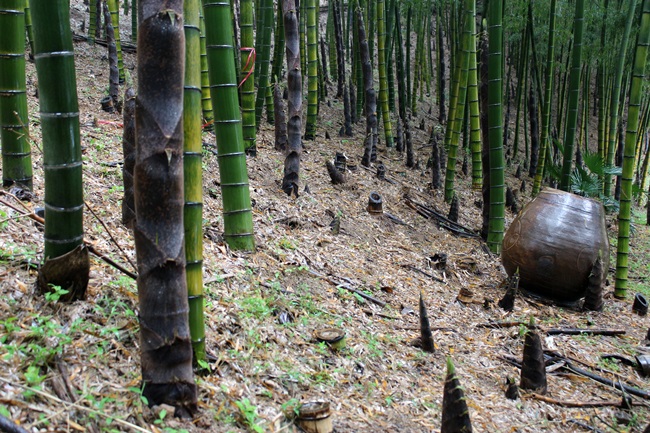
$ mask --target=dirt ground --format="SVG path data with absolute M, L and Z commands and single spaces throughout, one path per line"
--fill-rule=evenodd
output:
M 201 412 L 191 421 L 173 419 L 165 408 L 149 409 L 141 400 L 136 282 L 98 258 L 91 256 L 91 277 L 87 299 L 67 306 L 47 301 L 32 288 L 44 243 L 38 225 L 6 207 L 0 230 L 0 413 L 31 431 L 159 431 L 176 432 L 297 431 L 291 414 L 298 403 L 319 400 L 329 402 L 335 432 L 439 432 L 446 357 L 452 358 L 466 395 L 475 432 L 640 432 L 650 421 L 647 399 L 631 395 L 632 410 L 621 410 L 622 393 L 556 365 L 548 375 L 548 402 L 525 393 L 517 401 L 505 398 L 506 378 L 521 374 L 506 358 L 522 358 L 523 326 L 483 327 L 492 322 L 524 323 L 532 316 L 543 330 L 564 327 L 617 329 L 626 333 L 616 336 L 542 334 L 544 345 L 582 368 L 617 382 L 650 392 L 650 380 L 631 368 L 600 357 L 611 352 L 634 358 L 641 351 L 649 322 L 631 312 L 631 300 L 614 299 L 612 286 L 607 287 L 604 311 L 596 313 L 551 305 L 534 298 L 518 296 L 512 313 L 498 308 L 504 274 L 498 257 L 488 253 L 479 239 L 460 237 L 417 214 L 405 201 L 405 196 L 447 214 L 441 191 L 430 190 L 428 130 L 437 125 L 435 108 L 429 115 L 429 101 L 422 102 L 412 124 L 419 169 L 406 169 L 403 156 L 381 144 L 379 158 L 387 167 L 387 181 L 360 166 L 365 122 L 356 123 L 353 137 L 339 137 L 343 103 L 330 97 L 321 107 L 316 141 L 305 143 L 301 164 L 301 196 L 289 199 L 280 189 L 284 155 L 274 150 L 273 128 L 264 121 L 258 136 L 258 157 L 248 159 L 257 250 L 253 253 L 231 252 L 222 239 L 223 224 L 219 174 L 211 133 L 204 134 L 204 249 L 207 347 L 215 357 L 208 374 L 197 377 Z M 107 93 L 108 67 L 105 47 L 76 41 L 75 48 L 83 150 L 85 199 L 93 212 L 85 212 L 86 242 L 129 269 L 136 258 L 131 234 L 121 223 L 121 117 L 101 111 L 99 100 Z M 32 63 L 27 66 L 31 137 L 34 143 L 34 201 L 24 204 L 28 212 L 43 204 L 43 185 L 35 69 Z M 459 166 L 460 224 L 475 230 L 481 226 L 480 194 L 471 190 L 471 178 L 462 174 Z M 437 351 L 429 355 L 412 344 L 419 335 L 418 302 L 421 292 L 427 304 Z M 359 168 L 347 172 L 347 184 L 332 186 L 324 165 L 341 151 Z M 326 326 L 345 330 L 346 347 L 338 351 L 316 341 L 314 332 Z M 379 217 L 367 213 L 368 196 L 374 191 L 382 195 L 384 215 Z M 86 6 L 73 0 L 73 28 L 79 34 Z M 437 252 L 449 255 L 446 270 L 436 269 L 432 258 Z M 125 65 L 133 77 L 136 55 L 125 53 Z M 462 289 L 474 294 L 468 303 L 456 299 Z M 334 233 L 330 222 L 340 216 L 340 233 Z M 529 200 L 530 188 L 518 197 L 522 205 Z M 509 176 L 508 182 L 517 190 L 521 181 Z M 616 224 L 610 224 L 610 237 L 616 238 Z M 638 237 L 646 235 L 647 227 L 637 227 Z M 349 289 L 360 291 L 380 302 L 369 300 Z M 123 24 L 123 38 L 128 39 L 129 27 Z M 423 118 L 426 130 L 417 129 Z M 508 212 L 506 225 L 515 217 Z

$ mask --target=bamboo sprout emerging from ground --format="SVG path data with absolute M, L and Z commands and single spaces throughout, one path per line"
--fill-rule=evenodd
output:
M 190 331 L 195 362 L 205 360 L 205 338 L 203 304 L 204 300 L 202 274 L 203 265 L 202 246 L 203 233 L 202 226 L 202 170 L 201 103 L 202 94 L 201 87 L 200 52 L 200 21 L 199 10 L 201 6 L 200 0 L 184 0 L 185 61 L 185 81 L 183 101 L 184 147 L 183 153 L 184 195 L 184 226 L 186 266 L 186 275 L 188 295 Z
M 463 389 L 460 384 L 452 359 L 448 356 L 447 361 L 447 373 L 444 388 L 442 410 L 441 433 L 472 433 L 471 419 L 469 415 L 469 411 Z
M 215 127 L 223 202 L 224 230 L 224 237 L 231 249 L 244 250 L 254 250 L 252 213 L 241 119 L 237 91 L 237 77 L 235 68 L 233 40 L 231 30 L 230 2 L 224 1 L 204 0 L 204 9 L 206 24 L 206 43 L 209 65 L 210 82 L 215 121 Z
M 639 123 L 640 107 L 648 46 L 650 42 L 650 0 L 644 0 L 643 5 L 639 34 L 633 66 L 629 100 L 627 129 L 625 139 L 619 215 L 619 226 L 616 273 L 615 296 L 621 298 L 626 296 L 628 285 L 628 263 L 630 228 L 633 174 L 634 170 L 634 155 Z
M 45 185 L 45 214 L 44 253 L 45 263 L 39 275 L 39 283 L 42 290 L 48 290 L 50 282 L 70 291 L 68 299 L 84 298 L 87 285 L 89 269 L 87 250 L 83 246 L 83 215 L 82 162 L 79 129 L 79 115 L 72 38 L 69 22 L 68 0 L 31 0 L 31 9 L 34 23 L 35 41 L 35 60 L 39 84 L 39 98 L 43 144 L 43 165 Z M 67 275 L 60 275 L 65 267 Z M 52 264 L 55 269 L 49 269 L 48 263 Z M 59 275 L 49 274 L 50 270 Z
M 294 0 L 283 0 L 283 11 L 288 79 L 288 121 L 287 126 L 288 138 L 287 155 L 285 160 L 284 173 L 282 184 L 283 191 L 289 195 L 293 194 L 298 195 L 299 170 L 302 147 L 301 133 L 302 125 L 301 113 L 302 103 L 300 59 L 298 35 L 298 23 Z
M 0 140 L 2 147 L 2 182 L 4 187 L 15 183 L 25 188 L 32 189 L 32 168 L 28 126 L 29 122 L 28 116 L 26 90 L 24 45 L 25 23 L 24 0 L 0 0 L 0 26 L 2 33 L 0 40 Z
M 176 407 L 176 416 L 189 417 L 196 411 L 197 397 L 192 368 L 192 348 L 189 328 L 183 227 L 183 95 L 184 37 L 182 23 L 182 0 L 171 0 L 165 3 L 155 0 L 139 0 L 138 72 L 138 95 L 136 99 L 136 161 L 134 174 L 136 215 L 134 234 L 138 266 L 138 288 L 140 311 L 140 334 L 143 393 L 150 405 L 167 404 Z

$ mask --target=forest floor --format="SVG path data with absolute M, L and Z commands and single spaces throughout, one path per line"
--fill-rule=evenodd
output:
M 640 210 L 636 211 L 631 261 L 633 289 L 626 300 L 614 299 L 612 285 L 606 287 L 604 311 L 595 313 L 553 305 L 528 297 L 518 297 L 511 313 L 496 306 L 504 291 L 500 286 L 505 276 L 499 257 L 489 254 L 480 239 L 458 237 L 417 213 L 405 203 L 405 196 L 447 214 L 441 191 L 430 190 L 428 130 L 438 123 L 425 102 L 412 122 L 419 169 L 406 169 L 403 155 L 380 146 L 379 158 L 387 167 L 387 181 L 360 166 L 365 122 L 356 123 L 353 137 L 339 137 L 343 103 L 330 97 L 321 107 L 317 140 L 305 143 L 301 164 L 301 195 L 290 199 L 280 189 L 284 155 L 274 150 L 273 128 L 263 121 L 258 138 L 258 157 L 248 159 L 257 250 L 251 254 L 231 251 L 224 242 L 219 172 L 211 133 L 205 133 L 204 172 L 204 266 L 207 348 L 218 359 L 209 365 L 210 374 L 197 376 L 200 412 L 192 421 L 174 419 L 165 408 L 149 409 L 141 399 L 136 282 L 93 255 L 87 299 L 67 306 L 38 294 L 34 288 L 36 265 L 42 261 L 43 234 L 38 225 L 8 207 L 0 206 L 0 413 L 31 431 L 159 431 L 176 432 L 297 431 L 291 414 L 300 403 L 318 400 L 329 402 L 335 432 L 439 432 L 446 357 L 452 358 L 466 395 L 475 432 L 640 432 L 650 421 L 649 400 L 629 395 L 634 407 L 624 412 L 620 391 L 560 368 L 548 374 L 548 402 L 525 393 L 516 401 L 504 396 L 506 378 L 521 374 L 505 357 L 522 358 L 523 326 L 488 328 L 481 325 L 496 322 L 525 323 L 532 316 L 543 329 L 567 327 L 620 329 L 625 335 L 542 335 L 545 346 L 593 373 L 649 392 L 650 381 L 632 368 L 600 357 L 614 352 L 631 358 L 640 353 L 649 323 L 630 311 L 635 290 L 649 292 L 650 232 Z M 129 269 L 135 258 L 132 235 L 121 223 L 121 116 L 101 111 L 99 101 L 106 93 L 108 69 L 105 47 L 75 43 L 83 152 L 85 196 L 90 212 L 85 213 L 86 242 Z M 23 204 L 29 212 L 43 203 L 43 183 L 35 69 L 28 64 L 28 78 L 31 136 L 34 143 L 34 200 Z M 476 230 L 481 226 L 480 194 L 471 190 L 471 179 L 458 171 L 459 223 Z M 419 335 L 418 300 L 421 292 L 427 304 L 437 351 L 429 354 L 412 344 Z M 339 150 L 359 169 L 347 172 L 347 184 L 332 186 L 324 165 Z M 315 340 L 314 332 L 332 326 L 346 331 L 346 346 L 339 351 Z M 368 197 L 373 190 L 383 197 L 384 217 L 367 213 Z M 616 215 L 608 215 L 608 231 L 615 256 Z M 448 255 L 446 270 L 436 269 L 431 257 L 440 252 Z M 469 303 L 456 299 L 463 288 L 474 293 Z M 125 66 L 134 74 L 135 55 L 125 54 Z M 530 200 L 530 187 L 519 195 L 520 205 Z M 340 216 L 340 232 L 336 235 L 329 224 Z M 85 12 L 80 2 L 74 2 L 73 17 Z M 382 302 L 377 304 L 348 289 L 357 290 Z M 508 181 L 516 190 L 522 182 L 509 175 Z M 423 118 L 426 132 L 417 128 Z M 514 216 L 508 212 L 507 226 Z

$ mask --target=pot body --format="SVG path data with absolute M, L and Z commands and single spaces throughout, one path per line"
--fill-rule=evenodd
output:
M 605 212 L 601 202 L 551 188 L 544 188 L 539 195 L 526 205 L 513 221 L 504 236 L 502 252 L 502 261 L 508 275 L 512 275 L 519 269 L 521 287 L 534 293 L 560 301 L 574 301 L 584 296 L 593 264 L 600 254 L 604 270 L 609 268 L 609 242 L 606 231 Z

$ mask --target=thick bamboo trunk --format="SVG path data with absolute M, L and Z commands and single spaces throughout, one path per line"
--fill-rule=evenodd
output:
M 284 167 L 284 176 L 282 182 L 282 188 L 285 194 L 298 196 L 300 159 L 302 148 L 302 141 L 301 137 L 302 123 L 301 111 L 302 107 L 302 79 L 300 65 L 300 47 L 298 39 L 298 18 L 296 14 L 295 0 L 283 0 L 283 13 L 286 49 L 288 94 L 288 121 L 287 125 L 288 139 L 287 154 Z
M 136 160 L 134 173 L 136 217 L 134 232 L 138 266 L 138 281 L 141 359 L 144 394 L 150 405 L 168 404 L 176 408 L 176 415 L 189 417 L 196 411 L 197 397 L 192 368 L 192 350 L 188 319 L 188 308 L 185 263 L 183 213 L 183 108 L 184 38 L 182 20 L 182 0 L 173 0 L 163 3 L 156 0 L 141 0 L 139 6 L 140 21 L 138 43 L 138 95 L 136 99 Z

